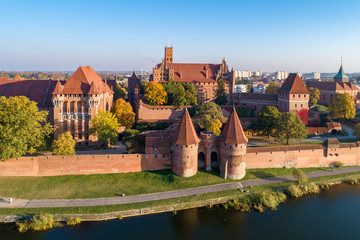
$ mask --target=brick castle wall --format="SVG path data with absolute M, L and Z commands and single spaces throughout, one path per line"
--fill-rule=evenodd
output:
M 2 162 L 0 160 L 0 176 L 47 176 L 68 175 L 91 174 L 119 173 L 136 172 L 151 170 L 171 169 L 171 155 L 149 154 L 115 154 L 113 155 L 84 155 L 62 156 L 45 156 L 23 157 L 16 159 L 12 159 Z

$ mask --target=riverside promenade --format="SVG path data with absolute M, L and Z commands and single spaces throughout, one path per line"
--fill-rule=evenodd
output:
M 283 176 L 234 182 L 214 185 L 170 191 L 140 195 L 128 196 L 123 197 L 105 198 L 83 199 L 65 199 L 45 200 L 47 199 L 38 200 L 14 199 L 12 203 L 9 203 L 5 200 L 0 200 L 0 208 L 34 208 L 69 207 L 101 206 L 135 203 L 168 199 L 215 192 L 254 186 L 289 181 L 293 180 L 293 176 L 289 175 L 287 176 Z M 313 178 L 359 172 L 360 172 L 360 167 L 352 167 L 348 168 L 338 169 L 334 171 L 329 170 L 310 173 L 306 174 L 309 178 Z

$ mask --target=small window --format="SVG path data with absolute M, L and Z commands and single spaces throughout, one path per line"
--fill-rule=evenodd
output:
M 155 158 L 159 157 L 155 154 L 154 158 Z
M 292 96 L 295 97 L 295 95 Z

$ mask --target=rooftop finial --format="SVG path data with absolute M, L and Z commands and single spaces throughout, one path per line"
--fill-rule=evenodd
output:
M 343 56 L 341 54 L 341 66 L 343 62 Z

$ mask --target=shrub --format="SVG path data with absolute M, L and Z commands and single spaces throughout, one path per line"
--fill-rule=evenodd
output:
M 345 182 L 352 185 L 358 185 L 359 184 L 359 180 L 354 178 L 352 178 L 345 181 Z
M 35 216 L 29 221 L 28 221 L 21 223 L 16 223 L 19 232 L 34 231 L 41 231 L 53 228 L 54 227 L 61 226 L 61 224 L 57 222 L 54 221 L 53 216 L 54 215 L 48 214 L 44 214 L 46 215 Z
M 68 221 L 66 221 L 66 224 L 70 226 L 73 226 L 81 223 L 81 220 L 78 218 L 74 218 L 70 217 Z
M 253 208 L 261 213 L 265 211 L 265 207 L 261 204 L 255 204 L 254 203 Z
M 132 138 L 136 136 L 140 133 L 140 131 L 136 129 L 126 129 L 123 133 L 123 139 L 126 140 Z
M 286 200 L 286 196 L 284 193 L 278 192 L 269 191 L 265 191 L 261 193 L 260 193 L 258 197 L 259 197 L 259 203 L 263 205 L 263 206 L 272 210 L 278 209 L 277 208 L 278 205 Z
M 249 212 L 251 209 L 251 205 L 250 205 L 246 202 L 244 201 L 240 202 L 237 200 L 232 201 L 234 202 L 228 202 L 228 208 L 232 208 L 231 209 L 243 212 Z M 225 209 L 227 209 L 226 207 Z
M 308 178 L 306 174 L 305 174 L 303 170 L 299 169 L 294 169 L 292 173 L 293 177 L 299 182 L 297 183 L 306 183 L 308 182 Z
M 334 166 L 339 168 L 340 167 L 344 165 L 344 163 L 340 161 L 337 161 L 333 163 Z
M 302 196 L 303 194 L 303 193 L 299 186 L 297 185 L 290 185 L 286 190 L 287 194 L 291 196 L 291 197 L 295 197 L 297 198 Z
M 330 185 L 327 183 L 324 184 L 319 187 L 323 190 L 327 190 L 330 189 Z
M 117 219 L 120 220 L 124 219 L 123 218 L 123 216 L 122 215 L 118 215 Z

